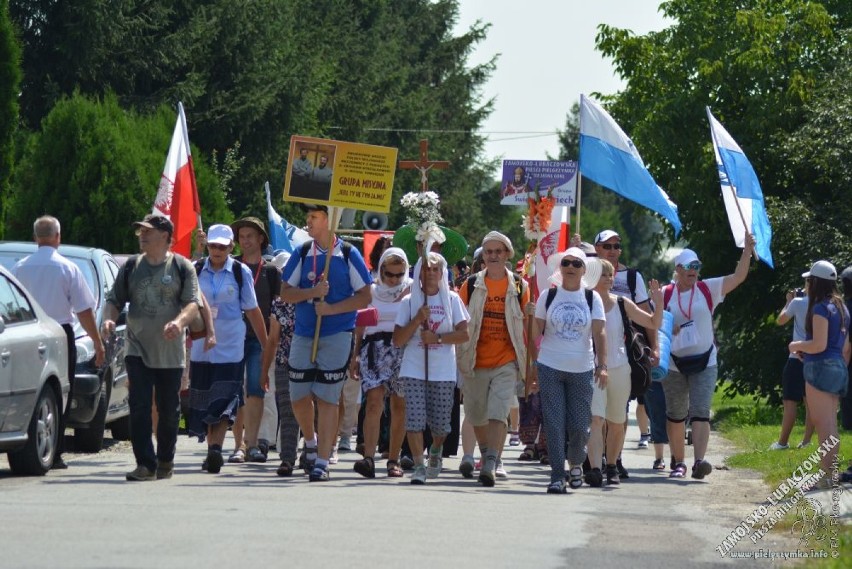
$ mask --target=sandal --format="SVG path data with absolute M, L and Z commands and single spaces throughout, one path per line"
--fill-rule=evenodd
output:
M 394 460 L 388 460 L 387 465 L 387 477 L 403 477 L 404 475 L 403 471 L 398 461 Z
M 276 472 L 277 475 L 281 477 L 288 477 L 292 475 L 293 471 L 293 465 L 289 461 L 283 460 L 282 461 Z
M 367 457 L 355 462 L 353 467 L 354 471 L 366 478 L 375 478 L 375 468 L 374 459 L 370 457 Z
M 536 460 L 536 455 L 534 447 L 528 446 L 521 453 L 518 458 L 519 461 L 532 461 Z
M 573 489 L 577 489 L 583 486 L 583 472 L 581 466 L 573 466 L 569 472 L 568 477 L 568 482 L 569 486 Z
M 550 483 L 547 488 L 547 494 L 563 494 L 567 493 L 567 490 L 564 481 L 560 480 L 555 481 Z
M 665 470 L 665 467 L 666 468 L 664 459 L 660 458 L 655 460 L 653 464 L 653 469 L 656 470 Z
M 677 463 L 677 464 L 670 474 L 669 478 L 684 478 L 686 474 L 687 470 L 686 464 L 682 463 Z

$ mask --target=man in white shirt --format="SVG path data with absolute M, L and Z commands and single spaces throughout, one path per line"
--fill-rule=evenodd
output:
M 105 352 L 94 316 L 95 300 L 78 266 L 60 255 L 57 250 L 61 241 L 59 220 L 51 216 L 42 216 L 34 222 L 34 238 L 39 250 L 15 265 L 12 272 L 31 293 L 48 315 L 59 323 L 65 331 L 68 343 L 69 380 L 72 394 L 76 364 L 76 346 L 73 325 L 75 312 L 83 328 L 94 342 L 96 367 L 103 366 Z M 72 397 L 69 396 L 67 406 L 60 419 L 59 442 L 52 469 L 64 469 L 68 466 L 61 457 L 64 450 L 64 432 Z

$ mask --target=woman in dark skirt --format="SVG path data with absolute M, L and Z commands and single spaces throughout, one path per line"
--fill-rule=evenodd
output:
M 211 473 L 218 473 L 223 465 L 222 446 L 229 426 L 233 424 L 238 410 L 243 403 L 243 381 L 241 365 L 246 331 L 243 313 L 263 346 L 266 342 L 267 336 L 262 314 L 257 304 L 253 283 L 253 276 L 248 268 L 229 257 L 234 245 L 232 229 L 226 225 L 212 225 L 207 236 L 208 258 L 199 272 L 199 286 L 208 302 L 216 333 L 216 346 L 205 351 L 205 340 L 195 340 L 190 353 L 190 411 L 187 429 L 190 436 L 197 436 L 200 442 L 208 440 L 208 454 L 201 468 Z M 235 277 L 235 271 L 241 271 L 241 278 Z

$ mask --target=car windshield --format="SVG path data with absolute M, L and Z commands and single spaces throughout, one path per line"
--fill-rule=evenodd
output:
M 96 301 L 96 306 L 100 304 L 100 297 L 103 291 L 101 291 L 97 281 L 97 277 L 94 273 L 94 268 L 91 261 L 87 258 L 71 257 L 66 255 L 67 258 L 76 264 L 81 271 Z M 0 264 L 11 272 L 14 265 L 22 259 L 28 257 L 30 253 L 4 251 L 0 253 Z

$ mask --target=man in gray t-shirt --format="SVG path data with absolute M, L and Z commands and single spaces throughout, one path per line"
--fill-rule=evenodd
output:
M 171 220 L 157 215 L 147 215 L 142 221 L 134 223 L 142 254 L 130 258 L 118 273 L 113 289 L 108 293 L 106 312 L 102 326 L 105 338 L 114 333 L 115 321 L 125 304 L 129 303 L 126 328 L 127 348 L 125 361 L 128 374 L 131 429 L 131 440 L 138 467 L 126 475 L 127 481 L 144 481 L 172 477 L 180 411 L 180 386 L 185 360 L 185 330 L 191 320 L 197 316 L 200 299 L 196 271 L 188 259 L 169 251 L 174 229 Z M 151 439 L 152 424 L 151 415 L 154 396 L 159 410 L 156 454 Z

